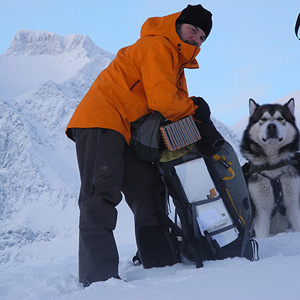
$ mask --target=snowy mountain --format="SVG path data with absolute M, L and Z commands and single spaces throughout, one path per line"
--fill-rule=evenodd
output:
M 96 77 L 111 61 L 115 56 L 99 48 L 87 36 L 75 35 L 63 37 L 53 33 L 25 30 L 20 30 L 15 35 L 7 51 L 0 56 L 0 160 L 1 164 L 0 179 L 0 299 L 106 299 L 180 299 L 184 298 L 223 299 L 239 299 L 242 293 L 244 299 L 284 299 L 285 293 L 261 285 L 264 274 L 276 279 L 272 281 L 275 286 L 280 286 L 280 274 L 285 272 L 286 284 L 290 291 L 286 299 L 299 299 L 295 291 L 296 281 L 293 275 L 300 267 L 299 258 L 300 234 L 286 233 L 260 241 L 261 261 L 253 264 L 242 259 L 229 259 L 217 262 L 206 262 L 204 268 L 200 270 L 191 265 L 180 264 L 170 267 L 148 270 L 130 265 L 130 259 L 136 250 L 134 238 L 133 217 L 124 201 L 118 206 L 119 216 L 117 228 L 115 234 L 120 254 L 120 275 L 129 282 L 113 280 L 95 284 L 83 291 L 78 283 L 77 266 L 78 213 L 77 200 L 79 189 L 79 178 L 74 143 L 67 139 L 64 132 L 72 113 Z M 213 119 L 217 128 L 233 146 L 239 155 L 239 137 L 234 131 L 217 120 Z M 244 296 L 250 281 L 258 286 L 259 293 L 270 292 L 260 298 L 252 291 Z M 233 283 L 238 280 L 242 282 L 238 285 Z
M 82 58 L 86 57 L 89 58 L 98 54 L 105 56 L 112 59 L 114 55 L 103 50 L 96 46 L 92 40 L 86 35 L 78 35 L 74 34 L 69 36 L 60 36 L 54 33 L 41 31 L 23 30 L 16 31 L 16 33 L 9 47 L 5 53 L 6 57 L 11 55 L 15 56 L 22 55 L 31 56 L 46 55 L 55 56 L 63 54 L 68 54 L 70 59 L 71 59 L 75 50 L 77 53 L 77 58 L 81 57 Z
M 0 75 L 0 96 L 5 98 L 19 95 L 29 91 L 41 84 L 45 83 L 46 81 L 51 80 L 57 83 L 61 83 L 73 77 L 87 64 L 93 62 L 93 60 L 101 58 L 103 64 L 107 65 L 115 56 L 97 47 L 87 35 L 72 35 L 63 37 L 56 34 L 42 31 L 19 30 L 15 35 L 11 42 L 10 46 L 4 54 L 0 56 L 0 64 L 1 68 Z
M 1 196 L 0 211 L 1 228 L 0 239 L 0 262 L 8 263 L 24 259 L 14 255 L 15 245 L 19 248 L 34 241 L 49 240 L 60 234 L 66 235 L 69 230 L 76 230 L 74 224 L 76 217 L 72 219 L 66 219 L 66 212 L 77 214 L 77 199 L 79 183 L 79 179 L 73 142 L 67 139 L 64 132 L 71 115 L 77 105 L 101 70 L 109 64 L 114 55 L 106 52 L 98 47 L 86 36 L 75 35 L 63 37 L 51 33 L 22 30 L 17 32 L 8 49 L 0 58 L 0 86 L 1 123 L 0 159 L 2 167 L 0 173 L 0 192 Z M 7 73 L 14 78 L 18 88 L 12 92 L 8 83 L 10 79 Z M 18 96 L 6 97 L 17 92 L 21 92 Z M 60 228 L 65 221 L 67 228 Z M 31 84 L 26 86 L 27 80 Z M 17 70 L 13 67 L 18 65 Z M 61 75 L 63 68 L 65 72 Z M 22 77 L 26 78 L 24 83 Z

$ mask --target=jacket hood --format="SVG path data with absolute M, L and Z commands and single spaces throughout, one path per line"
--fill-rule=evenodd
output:
M 156 17 L 148 18 L 143 25 L 141 29 L 141 35 L 140 33 L 141 38 L 148 36 L 162 36 L 169 40 L 175 49 L 189 61 L 193 56 L 196 57 L 200 51 L 200 48 L 186 43 L 181 40 L 176 31 L 175 24 L 178 17 L 180 16 L 181 12 L 161 17 Z M 191 62 L 198 65 L 196 60 Z

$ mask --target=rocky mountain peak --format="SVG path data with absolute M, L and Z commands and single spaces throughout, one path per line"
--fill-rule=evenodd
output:
M 90 57 L 99 54 L 113 58 L 112 54 L 107 52 L 95 45 L 95 43 L 90 39 L 88 35 L 84 35 L 74 34 L 65 36 L 61 36 L 57 34 L 51 32 L 41 31 L 37 31 L 21 29 L 17 31 L 11 42 L 9 47 L 5 53 L 5 55 L 27 55 L 31 56 L 42 55 L 58 55 L 75 51 L 80 55 Z

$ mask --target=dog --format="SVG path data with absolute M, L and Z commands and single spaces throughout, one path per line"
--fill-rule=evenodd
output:
M 253 227 L 254 233 L 257 238 L 263 238 L 291 229 L 300 232 L 300 174 L 299 161 L 297 166 L 297 160 L 294 159 L 296 154 L 299 149 L 299 131 L 296 125 L 294 113 L 295 107 L 295 102 L 292 97 L 288 102 L 283 105 L 279 104 L 269 104 L 259 105 L 252 99 L 249 100 L 249 110 L 250 114 L 248 124 L 243 134 L 241 142 L 241 153 L 248 160 L 250 167 L 249 171 L 246 177 L 250 197 L 253 208 Z

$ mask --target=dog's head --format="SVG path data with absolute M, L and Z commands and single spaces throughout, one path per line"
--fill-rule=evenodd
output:
M 295 107 L 295 102 L 292 97 L 287 103 L 283 105 L 277 104 L 267 104 L 260 106 L 252 99 L 249 100 L 250 119 L 253 125 L 250 129 L 249 133 L 253 140 L 262 146 L 268 144 L 276 147 L 278 145 L 283 146 L 293 141 L 295 137 L 295 129 L 294 125 L 295 121 L 294 113 Z
M 249 154 L 253 159 L 253 156 L 261 156 L 261 157 L 281 153 L 288 151 L 290 152 L 294 152 L 298 150 L 299 138 L 299 132 L 296 126 L 294 113 L 295 107 L 295 103 L 293 97 L 285 105 L 277 104 L 271 104 L 259 105 L 252 99 L 249 100 L 249 110 L 250 112 L 249 123 L 244 133 L 242 144 L 242 152 L 249 160 Z
M 294 112 L 295 106 L 294 100 L 292 97 L 287 103 L 283 105 L 277 104 L 268 104 L 260 106 L 252 99 L 249 100 L 250 121 L 253 125 L 250 129 L 249 133 L 253 140 L 257 142 L 258 144 L 263 145 L 269 144 L 274 146 L 278 145 L 282 146 L 293 141 L 296 133 L 294 124 L 295 122 Z

